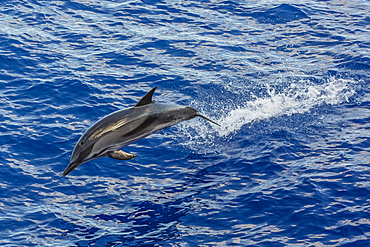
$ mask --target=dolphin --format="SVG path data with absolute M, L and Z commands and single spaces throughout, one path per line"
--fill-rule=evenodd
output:
M 128 160 L 137 156 L 118 149 L 120 149 L 153 133 L 181 122 L 199 116 L 219 126 L 219 124 L 202 115 L 192 107 L 179 105 L 172 103 L 153 103 L 152 98 L 153 94 L 157 87 L 153 87 L 134 107 L 116 111 L 102 118 L 92 125 L 80 138 L 75 146 L 71 156 L 70 163 L 64 171 L 62 176 L 67 176 L 70 172 L 82 164 L 105 156 L 120 160 Z

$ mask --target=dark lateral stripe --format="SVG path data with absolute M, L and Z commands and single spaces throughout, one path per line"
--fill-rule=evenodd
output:
M 103 154 L 109 149 L 111 148 L 109 146 L 105 148 L 98 153 L 99 154 L 94 155 L 94 157 L 102 157 Z
M 138 133 L 142 130 L 146 128 L 152 124 L 157 118 L 155 117 L 148 117 L 143 123 L 136 128 L 122 136 L 124 137 L 128 137 L 130 136 Z
M 76 162 L 76 163 L 83 162 L 86 158 L 87 157 L 88 157 L 91 152 L 91 151 L 93 148 L 94 144 L 91 144 L 91 145 L 80 153 L 78 158 Z

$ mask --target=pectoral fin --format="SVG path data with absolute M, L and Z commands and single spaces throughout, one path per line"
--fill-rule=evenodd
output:
M 116 150 L 118 151 L 114 151 L 108 152 L 107 156 L 115 159 L 122 160 L 128 160 L 133 158 L 137 156 L 138 155 L 127 153 L 121 150 Z

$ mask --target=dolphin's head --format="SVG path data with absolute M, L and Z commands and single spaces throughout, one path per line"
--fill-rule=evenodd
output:
M 75 146 L 71 156 L 70 163 L 66 169 L 64 170 L 63 175 L 64 176 L 68 175 L 70 172 L 82 164 L 91 160 L 101 157 L 99 154 L 94 152 L 94 147 L 96 143 L 94 140 L 89 139 L 90 134 L 89 136 L 86 132 L 85 134 L 81 136 L 81 137 Z

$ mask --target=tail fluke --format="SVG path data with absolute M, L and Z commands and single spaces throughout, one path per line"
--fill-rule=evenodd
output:
M 203 118 L 216 125 L 221 127 L 221 125 L 212 120 L 208 118 L 203 115 L 202 115 L 199 113 L 198 113 L 195 115 Z

